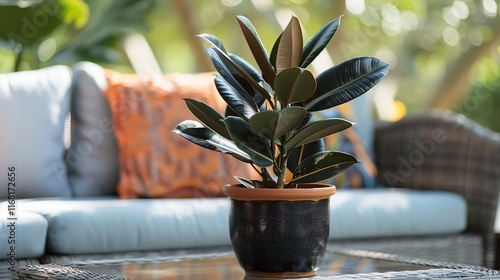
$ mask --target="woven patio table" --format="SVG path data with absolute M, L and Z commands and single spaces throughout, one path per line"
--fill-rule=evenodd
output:
M 95 261 L 84 261 L 68 263 L 64 265 L 47 264 L 33 265 L 26 265 L 19 268 L 17 272 L 18 279 L 73 279 L 121 279 L 175 279 L 232 280 L 236 279 L 255 280 L 263 278 L 246 276 L 244 272 L 239 266 L 230 248 L 221 248 L 209 251 L 196 251 L 158 252 L 151 256 L 133 258 L 133 254 L 129 255 L 124 255 L 120 258 Z M 493 270 L 485 267 L 454 263 L 433 261 L 429 260 L 379 252 L 336 247 L 332 249 L 328 249 L 317 276 L 304 279 L 500 279 L 500 271 Z

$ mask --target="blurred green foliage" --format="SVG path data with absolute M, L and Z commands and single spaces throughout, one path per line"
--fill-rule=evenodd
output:
M 28 1 L 9 1 L 1 5 L 0 30 L 0 39 L 7 41 L 13 41 L 28 46 L 36 44 L 42 39 L 50 34 L 59 26 L 63 24 L 68 25 L 74 23 L 76 27 L 80 28 L 84 26 L 88 19 L 88 5 L 82 0 L 38 1 L 34 0 Z
M 500 65 L 498 62 L 491 59 L 483 59 L 478 66 L 478 79 L 475 83 L 470 93 L 463 101 L 456 105 L 453 109 L 458 112 L 495 131 L 500 132 Z
M 119 43 L 130 29 L 146 31 L 145 19 L 155 5 L 157 1 L 153 0 L 122 0 L 118 1 L 82 0 L 11 0 L 0 3 L 0 46 L 12 50 L 10 58 L 7 51 L 0 52 L 0 58 L 5 57 L 0 67 L 0 71 L 4 72 L 16 69 L 23 70 L 34 69 L 58 63 L 70 64 L 83 60 L 88 60 L 110 65 L 119 64 L 128 64 L 127 59 L 120 50 Z

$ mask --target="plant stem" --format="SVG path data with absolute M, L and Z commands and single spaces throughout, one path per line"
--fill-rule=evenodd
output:
M 278 176 L 277 184 L 277 188 L 281 188 L 280 189 L 284 188 L 285 182 L 285 176 L 283 175 L 279 175 L 281 176 Z
M 284 188 L 285 184 L 286 174 L 287 161 L 288 157 L 286 154 L 286 151 L 281 151 L 280 169 L 280 173 L 278 176 L 277 184 L 277 188 Z

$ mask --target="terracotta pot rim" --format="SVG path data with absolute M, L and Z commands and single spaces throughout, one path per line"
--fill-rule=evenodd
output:
M 336 192 L 336 186 L 327 184 L 316 183 L 312 184 L 299 184 L 299 188 L 291 189 L 279 189 L 257 188 L 253 189 L 244 187 L 240 184 L 229 184 L 224 186 L 223 191 L 228 197 L 238 200 L 251 201 L 316 201 L 328 198 Z

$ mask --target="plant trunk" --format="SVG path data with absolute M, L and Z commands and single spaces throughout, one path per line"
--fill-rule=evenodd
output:
M 284 188 L 285 182 L 285 175 L 283 175 L 285 174 L 281 175 L 278 177 L 277 184 L 277 188 L 281 188 L 280 189 Z

